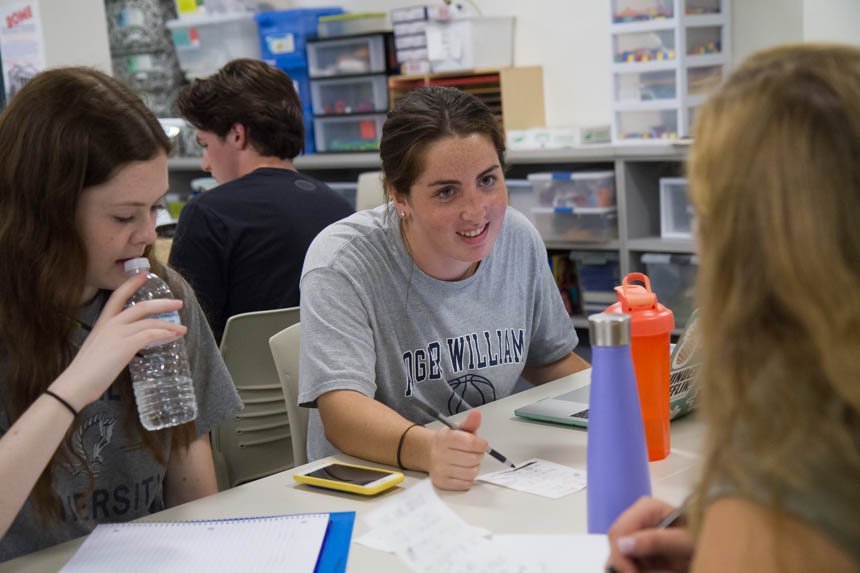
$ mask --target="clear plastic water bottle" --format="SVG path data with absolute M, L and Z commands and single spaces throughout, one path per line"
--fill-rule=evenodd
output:
M 642 496 L 650 495 L 651 488 L 644 428 L 630 346 L 631 320 L 629 314 L 603 314 L 589 316 L 589 330 L 592 349 L 592 371 L 590 392 L 587 452 L 587 508 L 589 533 L 605 534 L 620 514 Z
M 131 361 L 129 367 L 140 420 L 145 429 L 152 431 L 178 425 L 194 420 L 197 416 L 197 404 L 183 337 L 179 337 L 169 342 L 143 348 Z M 130 276 L 147 272 L 148 279 L 140 289 L 128 299 L 127 307 L 146 300 L 175 298 L 167 284 L 159 276 L 148 272 L 150 265 L 148 259 L 142 257 L 126 261 L 124 265 L 125 272 Z M 181 325 L 178 310 L 150 316 Z

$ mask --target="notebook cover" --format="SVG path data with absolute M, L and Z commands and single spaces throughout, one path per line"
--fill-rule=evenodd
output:
M 329 516 L 329 523 L 314 573 L 344 573 L 346 568 L 355 516 L 355 512 L 331 512 Z

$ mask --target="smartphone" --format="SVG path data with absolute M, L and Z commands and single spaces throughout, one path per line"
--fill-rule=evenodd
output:
M 318 487 L 343 491 L 364 495 L 375 495 L 396 485 L 404 480 L 404 475 L 400 472 L 369 467 L 335 462 L 328 462 L 321 466 L 299 473 L 294 474 L 294 479 L 298 482 Z

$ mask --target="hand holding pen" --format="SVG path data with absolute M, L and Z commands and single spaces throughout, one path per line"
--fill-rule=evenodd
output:
M 413 396 L 417 407 L 425 413 L 429 415 L 449 428 L 455 430 L 462 429 L 440 413 L 434 408 L 416 396 Z M 516 468 L 516 465 L 498 451 L 492 448 L 487 444 L 485 452 L 500 462 L 513 468 Z
M 694 549 L 694 540 L 685 526 L 684 505 L 676 507 L 654 498 L 642 498 L 621 515 L 609 531 L 610 555 L 606 571 L 617 573 L 641 573 L 653 570 L 678 572 L 688 572 Z

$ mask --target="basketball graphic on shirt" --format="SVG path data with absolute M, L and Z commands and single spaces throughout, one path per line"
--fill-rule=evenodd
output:
M 451 415 L 482 405 L 495 400 L 496 396 L 495 388 L 491 381 L 484 377 L 477 374 L 470 373 L 457 378 L 448 382 L 453 392 L 448 401 L 448 413 Z

